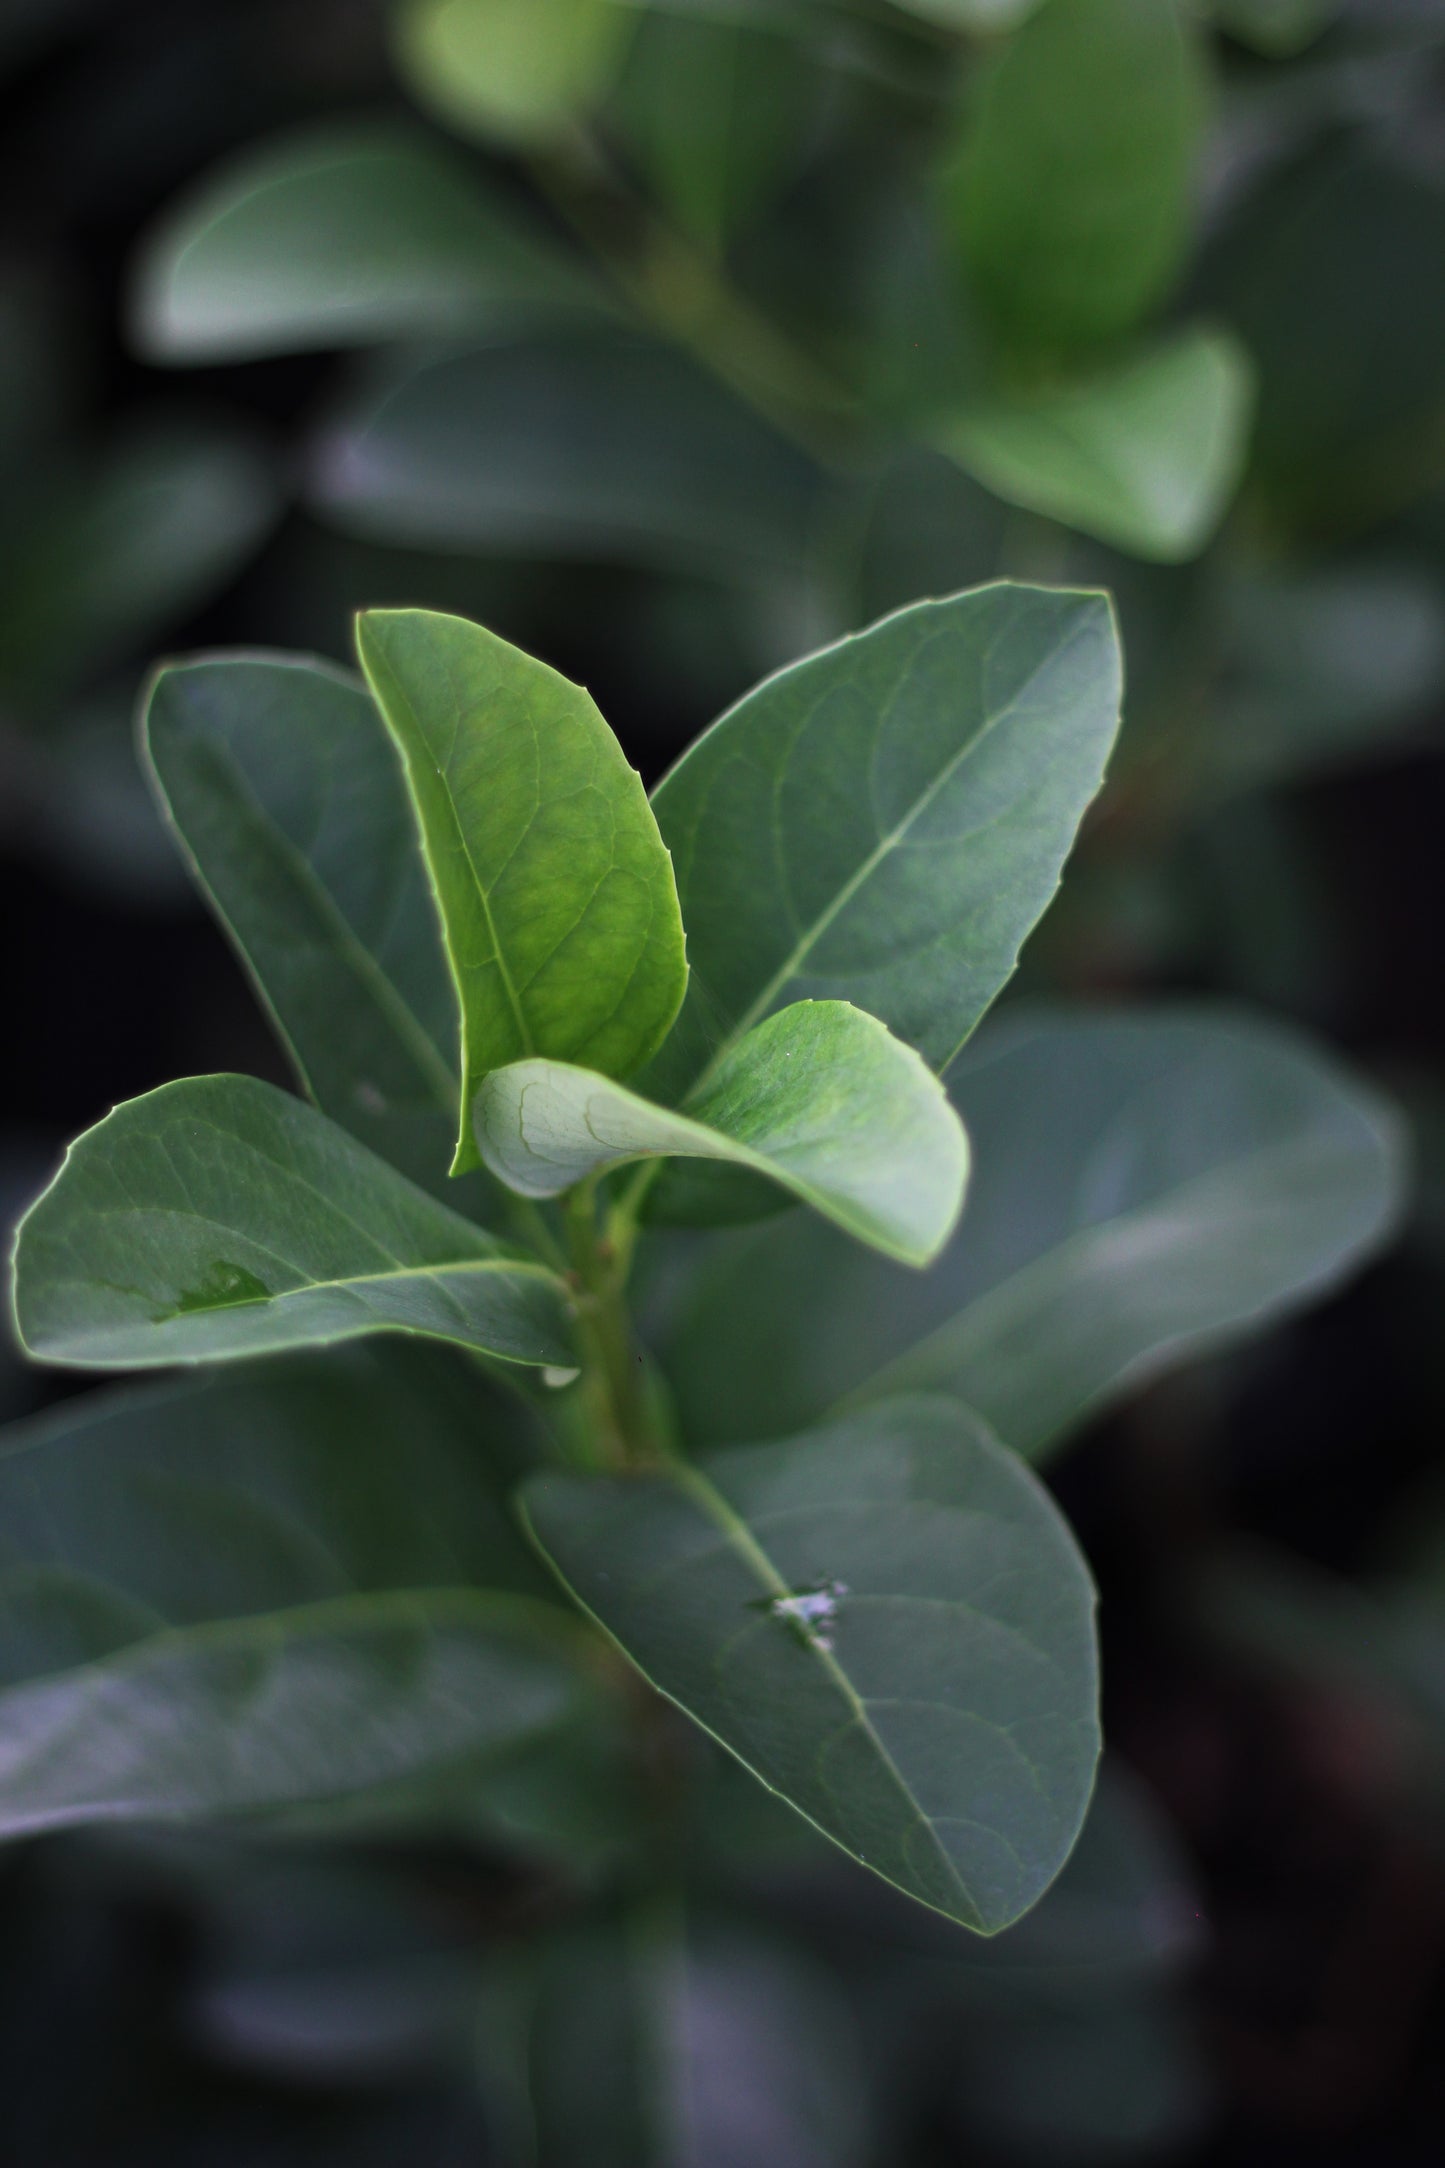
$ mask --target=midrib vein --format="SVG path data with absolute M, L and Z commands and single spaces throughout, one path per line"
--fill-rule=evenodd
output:
M 233 756 L 221 763 L 231 775 L 234 790 L 251 812 L 262 837 L 290 871 L 355 974 L 372 997 L 383 1018 L 411 1058 L 444 1113 L 456 1116 L 458 1084 L 447 1061 L 417 1016 L 355 932 L 305 854 L 279 826 L 255 794 Z M 228 927 L 240 942 L 230 914 L 216 897 L 216 903 Z M 283 1021 L 282 1028 L 289 1040 L 293 1035 Z M 215 893 L 202 873 L 209 894 Z M 267 1006 L 275 1007 L 268 993 Z
M 764 1548 L 724 1495 L 694 1468 L 679 1466 L 669 1473 L 752 1571 L 758 1581 L 774 1599 L 790 1600 L 795 1593 L 783 1579 Z M 926 1831 L 937 1860 L 952 1883 L 974 1907 L 974 1898 L 868 1715 L 867 1708 L 830 1651 L 809 1634 L 807 1648 L 822 1667 L 894 1783 L 916 1825 Z
M 1002 723 L 1019 708 L 1043 673 L 1056 665 L 1078 637 L 1082 626 L 1076 626 L 1029 674 L 1008 700 L 988 715 L 909 808 L 901 820 L 877 844 L 808 929 L 801 934 L 788 955 L 725 1038 L 687 1095 L 692 1097 L 705 1086 L 733 1045 L 767 1014 L 775 998 L 797 972 L 815 946 L 884 861 L 905 840 L 909 832 L 959 770 Z

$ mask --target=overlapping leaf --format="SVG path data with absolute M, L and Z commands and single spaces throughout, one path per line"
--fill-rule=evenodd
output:
M 164 668 L 151 683 L 143 720 L 145 746 L 163 802 L 206 894 L 244 960 L 309 1093 L 321 1109 L 413 1178 L 429 1186 L 444 1176 L 459 1120 L 454 999 L 403 776 L 374 705 L 358 680 L 326 664 L 297 658 L 235 654 Z
M 468 621 L 426 610 L 363 612 L 356 632 L 363 668 L 405 760 L 462 1019 L 463 1121 L 455 1164 L 458 1172 L 478 1163 L 467 1115 L 480 1080 L 494 1067 L 533 1055 L 578 1062 L 609 1075 L 627 1075 L 653 1055 L 674 1020 L 687 980 L 683 935 L 672 868 L 641 784 L 588 694 L 534 658 Z
M 477 351 L 424 363 L 378 394 L 372 391 L 345 406 L 322 433 L 309 461 L 308 496 L 319 515 L 364 537 L 444 549 L 584 557 L 674 571 L 680 567 L 733 576 L 795 574 L 812 543 L 824 482 L 807 456 L 690 358 L 652 339 L 558 329 L 548 334 L 495 339 Z
M 577 119 L 606 87 L 637 24 L 637 11 L 623 0 L 553 0 L 540 12 L 532 0 L 397 0 L 394 40 L 398 66 L 415 97 L 442 120 L 466 134 L 524 147 L 549 141 Z
M 1102 595 L 1000 584 L 912 607 L 769 678 L 714 725 L 661 783 L 653 803 L 676 867 L 692 970 L 686 1003 L 670 1041 L 642 1087 L 652 1096 L 678 1098 L 771 1010 L 803 997 L 843 998 L 876 1015 L 938 1070 L 949 1064 L 1013 970 L 1022 942 L 1052 897 L 1081 816 L 1099 784 L 1119 719 L 1120 657 L 1109 602 Z
M 33 1355 L 85 1367 L 126 1368 L 234 1357 L 395 1328 L 450 1339 L 512 1362 L 566 1365 L 571 1359 L 565 1290 L 550 1271 L 507 1254 L 492 1237 L 419 1190 L 313 1109 L 257 1079 L 222 1076 L 184 1080 L 122 1105 L 71 1146 L 61 1170 L 21 1224 L 15 1255 L 15 1310 L 21 1337 Z
M 504 1417 L 446 1351 L 395 1346 L 270 1362 L 243 1375 L 155 1391 L 100 1394 L 7 1433 L 0 1479 L 0 1835 L 118 1817 L 189 1818 L 302 1807 L 354 1813 L 360 1797 L 426 1778 L 442 1790 L 459 1769 L 494 1771 L 569 1719 L 584 1697 L 572 1630 L 513 1528 L 478 1433 Z
M 1390 1108 L 1311 1046 L 1278 1027 L 1210 1011 L 1142 1017 L 1040 1017 L 1000 1027 L 955 1070 L 951 1091 L 974 1144 L 970 1206 L 958 1237 L 926 1278 L 897 1271 L 801 1216 L 729 1239 L 673 1325 L 669 1360 L 686 1434 L 697 1443 L 776 1434 L 817 1419 L 837 1402 L 915 1389 L 957 1391 L 1023 1453 L 1038 1455 L 1101 1404 L 1174 1362 L 1257 1331 L 1334 1283 L 1378 1245 L 1398 1210 L 1401 1144 Z
M 481 1086 L 474 1119 L 481 1154 L 492 1171 L 525 1196 L 553 1196 L 602 1168 L 636 1159 L 670 1155 L 733 1164 L 775 1181 L 857 1238 L 911 1265 L 927 1264 L 945 1242 L 959 1215 L 967 1169 L 967 1139 L 941 1087 L 918 1056 L 871 1018 L 844 1003 L 798 1003 L 765 1021 L 738 1044 L 683 1114 L 659 1107 L 587 1070 L 533 1060 L 494 1070 Z
M 845 1850 L 913 1896 L 981 1932 L 1005 1927 L 1042 1893 L 1068 1854 L 1087 1805 L 1098 1747 L 1091 1583 L 1085 1566 L 1046 1492 L 965 1410 L 944 1400 L 894 1401 L 781 1444 L 737 1449 L 656 1475 L 590 1480 L 549 1472 L 529 1479 L 522 1492 L 530 1528 L 565 1583 L 652 1681 Z

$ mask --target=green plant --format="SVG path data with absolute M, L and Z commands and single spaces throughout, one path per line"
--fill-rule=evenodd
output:
M 1025 1459 L 1151 1369 L 1254 1328 L 1329 1282 L 1381 1237 L 1397 1193 L 1395 1126 L 1380 1104 L 1284 1033 L 1207 1012 L 1163 1020 L 1034 1016 L 967 1047 L 1051 895 L 1117 729 L 1121 660 L 1106 596 L 1001 584 L 913 607 L 766 680 L 702 736 L 649 800 L 586 692 L 475 624 L 422 610 L 366 611 L 357 626 L 364 681 L 299 657 L 220 655 L 161 668 L 145 697 L 145 754 L 164 809 L 289 1051 L 310 1103 L 249 1077 L 196 1077 L 123 1104 L 78 1141 L 17 1235 L 14 1303 L 22 1341 L 41 1359 L 108 1370 L 266 1358 L 248 1371 L 60 1416 L 0 1464 L 11 1632 L 0 1827 L 12 1832 L 101 1817 L 253 1817 L 339 1829 L 455 1817 L 570 1858 L 620 1845 L 648 1884 L 683 1873 L 694 1766 L 664 1707 L 671 1700 L 853 1857 L 961 1925 L 992 1933 L 1025 1912 L 1060 1870 L 1086 1813 L 1098 1748 L 1092 1582 L 1068 1528 Z M 960 1232 L 969 1122 L 979 1158 Z

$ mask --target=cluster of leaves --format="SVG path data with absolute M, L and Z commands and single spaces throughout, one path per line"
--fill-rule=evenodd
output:
M 1377 1100 L 1276 1030 L 1211 1015 L 1015 1022 L 955 1063 L 1051 895 L 1117 728 L 1120 656 L 1105 597 L 1002 584 L 910 609 L 767 680 L 712 727 L 648 799 L 588 694 L 477 625 L 424 610 L 367 611 L 357 623 L 363 682 L 301 658 L 210 656 L 159 671 L 144 716 L 148 769 L 200 883 L 258 987 L 313 1104 L 246 1077 L 196 1077 L 123 1105 L 77 1142 L 18 1233 L 14 1305 L 24 1343 L 41 1358 L 103 1370 L 267 1358 L 159 1396 L 102 1396 L 23 1433 L 6 1459 L 3 1827 L 12 1833 L 95 1820 L 266 1817 L 273 1829 L 470 1826 L 499 1844 L 592 1863 L 617 1854 L 670 1904 L 691 1790 L 661 1702 L 629 1685 L 619 1655 L 837 1845 L 949 1921 L 990 1933 L 1018 1918 L 1056 1877 L 1083 1823 L 1099 1751 L 1092 1581 L 1066 1525 L 1025 1461 L 1117 1390 L 1189 1349 L 1250 1331 L 1332 1280 L 1378 1241 L 1396 1205 L 1395 1124 Z M 596 1959 L 554 1954 L 570 2022 L 595 2028 L 617 1968 L 605 1940 Z M 650 1346 L 636 1342 L 623 1294 L 640 1249 Z M 980 1161 L 961 1231 L 968 1121 Z M 648 1877 L 635 1847 L 673 1828 Z
M 1142 1380 L 1233 1343 L 1332 1285 L 1380 1237 L 1398 1184 L 1394 1135 L 1377 1101 L 1303 1038 L 1234 1011 L 1015 1008 L 947 1072 L 972 1149 L 967 1211 L 929 1269 L 905 1261 L 939 1235 L 950 1186 L 909 1176 L 938 1101 L 886 1134 L 893 1095 L 810 1101 L 799 1137 L 780 1087 L 800 1061 L 898 1082 L 900 1043 L 937 1071 L 958 1041 L 864 911 L 836 930 L 859 943 L 780 991 L 809 1003 L 807 1043 L 753 1046 L 754 1077 L 688 1089 L 763 993 L 815 884 L 847 876 L 872 767 L 834 772 L 783 697 L 786 678 L 750 697 L 754 726 L 691 866 L 681 806 L 656 818 L 676 855 L 693 979 L 655 1061 L 602 1044 L 598 990 L 567 958 L 544 974 L 576 1035 L 494 1037 L 475 983 L 461 1053 L 450 958 L 483 954 L 463 879 L 441 940 L 414 816 L 373 699 L 350 674 L 300 660 L 231 657 L 165 673 L 149 705 L 150 778 L 320 1113 L 235 1079 L 203 1112 L 201 1085 L 120 1110 L 86 1173 L 48 1298 L 54 1346 L 106 1367 L 332 1337 L 392 1322 L 366 1347 L 266 1355 L 250 1370 L 74 1405 L 15 1436 L 0 1608 L 4 1714 L 22 1742 L 0 1823 L 17 1832 L 139 1819 L 223 1819 L 230 1834 L 194 1848 L 66 1839 L 32 1870 L 63 1917 L 63 1890 L 165 1883 L 212 1947 L 208 2046 L 255 2069 L 409 2073 L 473 2063 L 480 1996 L 494 2149 L 551 2165 L 594 2147 L 634 2162 L 710 2147 L 834 2163 L 867 2148 L 854 2068 L 887 2104 L 892 2157 L 924 2037 L 973 2144 L 1031 2156 L 1064 2144 L 1118 2156 L 1188 2122 L 1196 2090 L 1168 2001 L 1194 1916 L 1118 1785 L 1104 1782 L 1077 1851 L 1039 1909 L 998 1943 L 890 1916 L 880 1960 L 862 1877 L 834 1881 L 700 1736 L 680 1736 L 540 1571 L 507 1503 L 518 1484 L 597 1453 L 728 1458 L 748 1442 L 833 1435 L 906 1395 L 961 1401 L 1015 1454 L 1039 1460 Z M 337 653 L 346 616 L 378 594 L 467 611 L 599 684 L 644 767 L 765 668 L 922 595 L 1010 574 L 1110 587 L 1130 657 L 1128 723 L 1104 816 L 1032 958 L 1033 987 L 1205 983 L 1407 1050 L 1427 1026 L 1385 1011 L 1408 954 L 1385 969 L 1374 914 L 1382 891 L 1428 922 L 1433 890 L 1393 841 L 1369 863 L 1369 805 L 1280 787 L 1373 759 L 1421 728 L 1445 685 L 1439 591 L 1445 197 L 1432 144 L 1443 28 L 1437 0 L 336 0 L 315 22 L 226 3 L 182 14 L 91 0 L 11 10 L 0 71 L 18 71 L 9 153 L 27 251 L 0 262 L 0 466 L 10 510 L 0 678 L 6 841 L 86 882 L 171 878 L 144 788 L 133 788 L 125 716 L 155 637 L 225 597 L 190 640 L 274 638 Z M 1356 1676 L 1429 1736 L 1439 1608 L 1423 1573 L 1373 1607 L 1343 1580 L 1220 1574 L 1220 1637 L 1316 1681 Z M 516 1946 L 472 1926 L 437 1933 L 433 1851 L 417 1874 L 337 1849 L 290 1854 L 284 1833 L 461 1837 L 471 1874 L 452 1910 L 472 1918 L 479 1859 L 526 1863 L 589 1893 L 569 1925 Z M 872 897 L 898 930 L 948 920 L 962 1012 L 996 989 L 1005 923 L 981 917 L 1009 888 L 1007 845 L 974 792 L 1006 787 L 972 754 L 965 800 L 975 882 L 928 892 L 912 857 Z M 648 1359 L 620 1396 L 606 1334 L 576 1316 L 577 1214 L 559 1215 L 549 1188 L 600 1152 L 590 1272 L 606 1281 L 635 1228 L 632 1282 Z M 250 1053 L 146 1059 L 139 1077 L 91 1028 L 55 1036 L 71 1120 L 171 1069 Z M 848 1655 L 837 1560 L 785 1562 L 792 1659 L 811 1624 Z M 652 1676 L 736 1747 L 709 1686 L 575 1589 Z M 0 1192 L 29 1195 L 64 1116 L 24 1098 L 0 1159 Z M 831 652 L 865 714 L 886 698 L 865 641 Z M 1387 1344 L 1423 1375 L 1436 1333 L 1405 1307 Z M 446 1180 L 468 1110 L 499 1170 Z M 415 2158 L 415 2143 L 355 2126 L 338 2157 Z M 766 2141 L 728 2114 L 719 2068 L 772 2118 Z M 19 2010 L 65 1936 L 33 1949 L 20 1923 Z M 132 356 L 99 379 L 114 289 Z M 1043 862 L 1006 900 L 1021 926 L 1046 898 Z M 650 1896 L 660 1859 L 688 1884 L 682 1918 Z M 294 1174 L 361 1224 L 302 1216 Z M 773 734 L 803 730 L 787 790 L 776 783 Z

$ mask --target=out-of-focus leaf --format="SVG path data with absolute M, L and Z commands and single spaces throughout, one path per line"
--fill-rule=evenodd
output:
M 603 96 L 637 27 L 638 9 L 621 0 L 485 0 L 398 0 L 394 21 L 394 49 L 401 78 L 421 105 L 462 134 L 528 147 L 554 139 Z
M 22 504 L 12 508 L 9 541 L 0 556 L 0 686 L 15 705 L 49 705 L 119 652 L 141 649 L 165 625 L 190 613 L 224 585 L 258 546 L 280 511 L 280 496 L 268 464 L 251 439 L 227 428 L 159 422 L 136 427 L 88 470 L 50 476 L 27 521 Z
M 514 1532 L 477 1429 L 504 1420 L 471 1373 L 441 1350 L 398 1347 L 268 1363 L 241 1376 L 157 1392 L 101 1394 L 9 1432 L 0 1468 L 0 1831 L 8 1834 L 94 1819 L 207 1817 L 323 1803 L 515 1752 L 570 1716 L 579 1696 L 573 1628 L 539 1593 L 536 1571 Z
M 806 1002 L 778 1012 L 741 1040 L 684 1114 L 658 1107 L 586 1070 L 534 1060 L 491 1072 L 478 1095 L 474 1124 L 484 1160 L 496 1175 L 526 1196 L 552 1196 L 600 1169 L 639 1158 L 672 1155 L 740 1165 L 776 1182 L 859 1240 L 913 1266 L 929 1263 L 950 1235 L 962 1204 L 968 1157 L 967 1139 L 939 1083 L 917 1054 L 849 1004 Z
M 825 1972 L 769 1937 L 706 1921 L 681 1923 L 661 1913 L 557 1937 L 545 1953 L 525 2028 L 521 2085 L 535 2116 L 527 2158 L 538 2168 L 670 2168 L 684 2160 L 698 2168 L 738 2168 L 744 2162 L 787 2164 L 787 2168 L 854 2168 L 867 2156 L 867 2114 L 859 2077 L 860 2050 L 846 2005 Z
M 468 620 L 423 610 L 370 610 L 357 619 L 357 648 L 369 683 L 403 757 L 441 919 L 461 1020 L 463 1089 L 456 1172 L 479 1163 L 470 1118 L 477 1088 L 490 1069 L 533 1056 L 582 1063 L 609 1076 L 626 1076 L 653 1056 L 676 1016 L 688 975 L 673 869 L 639 778 L 588 693 L 539 661 Z
M 1025 2020 L 973 2017 L 955 2042 L 953 2110 L 966 2144 L 1008 2157 L 1072 2168 L 1166 2158 L 1198 2136 L 1210 2112 L 1209 2079 L 1184 2006 L 1152 1989 L 1102 1996 L 1062 2011 L 1033 2011 Z
M 1289 507 L 1336 525 L 1408 502 L 1434 486 L 1441 468 L 1435 447 L 1445 395 L 1445 188 L 1364 139 L 1330 135 L 1244 197 L 1200 266 L 1201 297 L 1240 332 L 1259 372 L 1259 395 L 1252 468 Z
M 743 21 L 648 11 L 617 89 L 612 113 L 630 154 L 672 218 L 696 240 L 717 253 L 758 215 L 795 165 L 820 79 L 796 40 Z
M 1233 38 L 1254 50 L 1272 58 L 1287 58 L 1307 48 L 1342 14 L 1346 0 L 1209 0 L 1209 11 L 1216 23 Z
M 387 393 L 343 415 L 323 434 L 311 457 L 308 494 L 318 513 L 366 537 L 434 547 L 620 560 L 672 571 L 683 566 L 744 576 L 799 571 L 810 545 L 823 478 L 807 458 L 684 355 L 639 338 L 577 335 L 511 340 L 420 368 Z
M 1230 335 L 1196 329 L 1089 379 L 1029 396 L 999 397 L 969 406 L 934 428 L 937 441 L 998 495 L 1145 557 L 1174 561 L 1198 554 L 1217 525 L 1243 471 L 1253 380 L 1246 355 Z
M 148 360 L 181 364 L 243 360 L 269 354 L 456 333 L 494 319 L 498 312 L 595 306 L 587 278 L 562 248 L 511 204 L 489 194 L 478 176 L 433 142 L 394 127 L 330 124 L 306 128 L 231 159 L 172 205 L 144 241 L 133 271 L 128 308 L 132 339 Z
M 424 1333 L 522 1364 L 568 1366 L 573 1360 L 565 1290 L 551 1272 L 507 1253 L 496 1240 L 413 1185 L 314 1109 L 252 1077 L 216 1076 L 174 1082 L 117 1108 L 70 1147 L 60 1171 L 20 1224 L 15 1253 L 15 1315 L 23 1343 L 38 1358 L 75 1366 L 119 1369 L 231 1358 L 388 1330 Z
M 522 1493 L 529 1528 L 567 1586 L 652 1682 L 837 1844 L 905 1892 L 979 1932 L 996 1932 L 1036 1902 L 1067 1856 L 1086 1810 L 1098 1748 L 1092 1583 L 1066 1526 L 1042 1487 L 966 1410 L 942 1399 L 898 1400 L 776 1445 L 741 1448 L 653 1475 L 590 1479 L 550 1472 L 528 1479 Z
M 1223 676 L 1209 703 L 1207 721 L 1191 748 L 1203 790 L 1211 795 L 1308 774 L 1389 750 L 1438 697 L 1445 680 L 1445 611 L 1435 582 L 1409 564 L 1364 564 L 1309 572 L 1255 571 L 1235 582 L 1225 596 Z
M 1016 27 L 1041 4 L 1041 0 L 897 0 L 900 6 L 925 21 L 946 29 L 981 33 L 1006 31 Z
M 1193 27 L 1170 0 L 1044 0 L 988 68 L 967 113 L 963 136 L 945 168 L 943 188 L 973 288 L 1009 339 L 1067 345 L 1105 339 L 1129 330 L 1171 284 L 1188 240 L 1194 163 L 1206 113 L 1204 64 Z
M 403 775 L 376 708 L 358 679 L 320 661 L 234 653 L 166 667 L 153 679 L 143 711 L 145 744 L 158 792 L 202 888 L 244 961 L 309 1094 L 322 1110 L 425 1187 L 444 1179 L 459 1121 L 455 1003 Z
M 1016 1450 L 1037 1457 L 1094 1409 L 1184 1358 L 1256 1332 L 1334 1284 L 1381 1243 L 1401 1203 L 1401 1137 L 1389 1106 L 1307 1043 L 1275 1026 L 1209 1011 L 1141 1016 L 1049 1017 L 1001 1023 L 956 1069 L 950 1086 L 974 1147 L 970 1202 L 957 1236 L 929 1275 L 904 1274 L 800 1216 L 734 1237 L 706 1267 L 672 1331 L 666 1357 L 686 1437 L 695 1444 L 784 1433 L 847 1401 L 902 1391 L 946 1389 L 968 1399 Z
M 1002 584 L 907 609 L 763 681 L 693 746 L 655 792 L 657 818 L 676 865 L 692 973 L 679 1024 L 642 1087 L 661 1099 L 679 1096 L 770 1011 L 803 997 L 848 999 L 878 1017 L 940 1070 L 951 1061 L 1013 970 L 1022 942 L 1051 899 L 1084 809 L 1098 788 L 1117 725 L 1121 661 L 1107 597 Z

